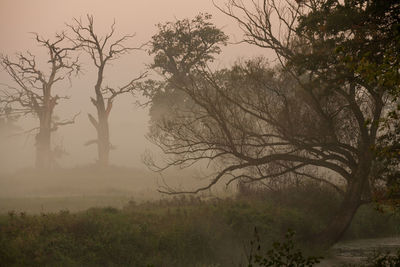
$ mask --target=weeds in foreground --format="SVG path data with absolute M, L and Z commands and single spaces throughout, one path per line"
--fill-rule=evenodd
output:
M 272 245 L 272 248 L 268 250 L 265 254 L 262 254 L 261 247 L 260 238 L 256 227 L 255 229 L 255 240 L 251 241 L 251 248 L 249 258 L 248 256 L 249 262 L 248 267 L 258 266 L 263 267 L 261 266 L 270 267 L 274 266 L 291 267 L 306 267 L 313 266 L 318 263 L 323 257 L 310 256 L 306 257 L 300 249 L 296 247 L 294 240 L 295 232 L 289 229 L 285 236 L 285 240 L 282 242 L 275 241 Z
M 83 212 L 71 213 L 66 211 L 36 215 L 12 212 L 0 216 L 0 266 L 147 266 L 238 266 L 239 262 L 246 266 L 248 262 L 242 244 L 250 244 L 255 226 L 260 237 L 254 245 L 252 262 L 253 266 L 286 266 L 272 263 L 282 260 L 283 256 L 303 264 L 293 266 L 311 266 L 312 261 L 300 254 L 295 246 L 286 240 L 281 243 L 270 244 L 274 240 L 279 240 L 289 228 L 296 230 L 296 239 L 303 240 L 323 227 L 329 219 L 331 211 L 337 206 L 337 201 L 322 187 L 287 189 L 277 194 L 261 191 L 256 194 L 240 195 L 235 198 L 204 200 L 197 197 L 186 197 L 142 203 L 129 203 L 124 209 L 108 208 L 93 208 Z M 368 237 L 379 234 L 374 229 L 384 230 L 384 234 L 398 235 L 399 217 L 378 213 L 369 205 L 360 210 L 348 232 L 351 238 Z M 261 247 L 266 248 L 272 247 L 271 251 L 261 255 Z
M 365 263 L 358 265 L 346 265 L 346 267 L 399 267 L 400 265 L 400 250 L 398 250 L 396 254 L 392 254 L 388 251 L 385 252 L 381 251 L 376 251 L 370 256 L 365 260 Z

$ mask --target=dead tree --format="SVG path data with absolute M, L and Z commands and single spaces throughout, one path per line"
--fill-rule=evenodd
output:
M 35 136 L 36 154 L 36 168 L 50 168 L 53 160 L 51 150 L 51 134 L 60 126 L 74 123 L 75 117 L 70 120 L 59 121 L 55 121 L 53 117 L 54 110 L 60 99 L 66 99 L 69 97 L 53 94 L 54 86 L 62 81 L 66 78 L 70 79 L 71 75 L 79 72 L 78 58 L 71 58 L 71 52 L 78 48 L 74 45 L 70 46 L 65 34 L 66 33 L 56 34 L 54 40 L 46 39 L 34 33 L 36 43 L 46 49 L 48 58 L 46 61 L 48 68 L 39 67 L 40 63 L 35 56 L 29 52 L 17 54 L 14 60 L 4 55 L 0 56 L 2 66 L 15 85 L 3 85 L 1 92 L 0 102 L 3 110 L 7 110 L 7 117 L 11 114 L 16 115 L 23 115 L 32 114 L 38 118 L 40 125 L 26 132 L 31 132 L 38 131 Z
M 131 92 L 135 88 L 134 83 L 146 75 L 142 74 L 135 78 L 125 85 L 117 88 L 112 88 L 108 86 L 103 86 L 104 80 L 104 72 L 107 65 L 113 60 L 117 59 L 121 56 L 139 48 L 134 48 L 125 46 L 125 42 L 135 36 L 133 35 L 125 35 L 118 39 L 112 41 L 115 31 L 115 22 L 112 24 L 109 32 L 103 36 L 100 36 L 95 32 L 93 16 L 87 14 L 87 22 L 83 22 L 82 20 L 74 19 L 74 24 L 69 26 L 74 33 L 73 42 L 81 47 L 90 57 L 94 65 L 97 69 L 97 79 L 94 86 L 95 96 L 91 98 L 91 102 L 95 107 L 97 111 L 97 118 L 91 114 L 88 114 L 89 120 L 97 132 L 97 139 L 91 140 L 85 143 L 85 145 L 97 144 L 98 150 L 98 163 L 103 166 L 109 165 L 109 155 L 111 147 L 109 125 L 109 116 L 112 109 L 113 102 L 117 96 Z

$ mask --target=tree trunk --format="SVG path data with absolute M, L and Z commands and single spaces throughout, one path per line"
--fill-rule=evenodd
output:
M 358 209 L 362 204 L 362 198 L 365 190 L 368 184 L 368 179 L 370 172 L 371 161 L 371 157 L 370 152 L 365 152 L 368 154 L 363 161 L 359 164 L 358 169 L 354 178 L 350 183 L 347 190 L 342 204 L 338 212 L 327 228 L 317 235 L 314 241 L 316 245 L 326 250 L 340 240 L 343 235 L 349 227 Z
M 36 168 L 41 169 L 49 169 L 51 166 L 51 159 L 50 134 L 48 130 L 46 129 L 41 129 L 39 133 L 36 136 Z
M 99 121 L 99 125 L 97 135 L 98 133 L 98 151 L 99 165 L 104 166 L 108 166 L 109 162 L 110 143 L 109 136 L 109 128 L 107 118 L 101 118 Z
M 324 249 L 327 249 L 339 241 L 350 225 L 353 219 L 353 218 L 361 204 L 361 194 L 354 192 L 359 190 L 360 185 L 357 184 L 350 189 L 347 193 L 343 202 L 338 212 L 334 218 L 326 228 L 320 233 L 315 237 L 314 244 Z
M 51 150 L 51 110 L 44 110 L 42 115 L 40 117 L 40 125 L 39 132 L 36 136 L 36 162 L 35 166 L 39 169 L 47 169 L 51 168 L 52 159 Z
M 95 126 L 97 133 L 98 158 L 98 164 L 101 166 L 108 166 L 109 162 L 110 144 L 109 131 L 108 118 L 108 114 L 103 95 L 101 89 L 103 78 L 103 74 L 105 65 L 105 61 L 102 61 L 102 65 L 99 67 L 98 72 L 97 81 L 95 86 L 96 100 L 91 100 L 95 106 L 97 110 L 97 114 L 98 122 L 92 120 L 92 124 Z

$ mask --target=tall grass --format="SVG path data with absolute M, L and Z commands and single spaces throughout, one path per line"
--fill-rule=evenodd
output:
M 0 266 L 226 266 L 246 266 L 246 254 L 256 226 L 263 247 L 271 246 L 273 240 L 278 240 L 286 233 L 287 229 L 293 229 L 301 240 L 306 240 L 324 227 L 338 207 L 340 200 L 336 194 L 328 189 L 317 185 L 309 185 L 301 187 L 289 187 L 279 193 L 258 189 L 242 191 L 235 198 L 215 199 L 205 201 L 198 197 L 184 196 L 138 204 L 130 202 L 123 209 L 109 208 L 93 208 L 83 212 L 73 213 L 66 211 L 36 215 L 27 215 L 23 213 L 11 213 L 0 216 Z M 346 235 L 347 238 L 370 237 L 399 234 L 399 219 L 397 215 L 378 213 L 372 205 L 360 210 Z

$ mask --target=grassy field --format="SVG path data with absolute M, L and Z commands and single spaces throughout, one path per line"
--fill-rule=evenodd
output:
M 91 208 L 85 209 L 94 202 L 99 203 L 101 196 L 86 199 L 86 203 L 80 198 L 56 198 L 52 197 L 37 199 L 36 205 L 33 198 L 8 200 L 10 207 L 20 202 L 20 207 L 27 205 L 32 211 L 43 202 L 49 210 L 52 201 L 64 203 L 65 207 L 76 205 L 78 211 L 66 210 L 55 212 L 40 212 L 36 214 L 27 214 L 20 211 L 10 211 L 0 216 L 0 266 L 235 266 L 246 266 L 250 245 L 250 241 L 254 239 L 254 229 L 257 229 L 263 249 L 267 249 L 274 240 L 280 240 L 288 229 L 293 229 L 300 244 L 325 226 L 339 205 L 338 196 L 333 192 L 317 184 L 297 187 L 290 187 L 280 192 L 257 191 L 247 192 L 228 198 L 216 198 L 205 201 L 196 196 L 181 196 L 167 199 L 137 202 L 118 196 L 103 199 L 105 205 L 109 204 L 115 207 Z M 345 236 L 345 239 L 391 236 L 400 234 L 400 219 L 398 215 L 389 213 L 382 214 L 371 205 L 361 208 Z
M 65 196 L 29 197 L 7 198 L 0 198 L 0 214 L 5 214 L 12 210 L 17 213 L 24 212 L 28 214 L 36 214 L 63 211 L 77 212 L 86 210 L 90 208 L 99 207 L 106 207 L 123 208 L 133 197 L 126 195 L 92 195 L 86 196 Z
M 44 172 L 38 171 L 31 169 L 22 170 L 11 174 L 0 174 L 0 213 L 6 213 L 12 210 L 16 212 L 24 212 L 30 214 L 36 214 L 54 212 L 65 210 L 72 212 L 82 211 L 94 207 L 110 207 L 121 208 L 134 198 L 138 202 L 158 199 L 162 196 L 154 189 L 156 188 L 154 176 L 150 173 L 143 170 L 117 167 L 103 168 L 103 169 L 92 166 L 84 166 L 70 169 L 60 169 Z

